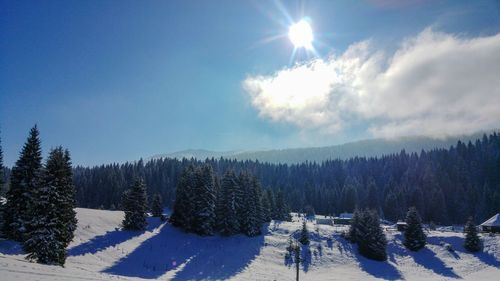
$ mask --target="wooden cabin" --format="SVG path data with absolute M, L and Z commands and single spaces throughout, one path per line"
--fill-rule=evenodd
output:
M 480 225 L 480 229 L 484 232 L 496 233 L 500 233 L 500 213 L 498 213 L 492 217 L 481 224 Z

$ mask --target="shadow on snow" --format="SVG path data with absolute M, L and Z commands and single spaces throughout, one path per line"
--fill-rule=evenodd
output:
M 15 241 L 9 240 L 0 239 L 0 253 L 6 255 L 11 255 L 24 254 L 21 243 Z
M 148 225 L 145 231 L 125 231 L 121 229 L 117 229 L 113 231 L 109 231 L 102 235 L 97 236 L 88 241 L 71 248 L 68 251 L 68 256 L 75 256 L 89 254 L 94 254 L 98 252 L 102 251 L 110 247 L 113 247 L 133 238 L 139 236 L 147 231 L 152 231 L 160 226 L 161 222 L 160 222 L 159 218 L 149 217 L 148 219 L 147 217 Z
M 472 255 L 479 259 L 483 263 L 495 267 L 500 267 L 500 261 L 498 260 L 492 255 L 488 253 L 481 251 L 474 253 L 469 252 L 463 247 L 464 239 L 463 237 L 455 236 L 450 237 L 428 237 L 428 243 L 433 245 L 440 246 L 441 242 L 449 243 L 455 251 Z M 457 253 L 451 252 L 451 253 L 455 258 L 460 259 L 460 257 Z
M 132 252 L 102 272 L 111 274 L 152 279 L 157 278 L 170 271 L 176 271 L 173 280 L 225 279 L 231 277 L 240 272 L 257 256 L 264 245 L 264 233 L 256 237 L 247 237 L 243 235 L 237 235 L 229 237 L 211 236 L 203 237 L 183 232 L 166 223 L 161 228 L 158 234 L 145 241 Z

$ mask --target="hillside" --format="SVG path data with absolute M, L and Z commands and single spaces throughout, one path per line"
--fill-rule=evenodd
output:
M 231 151 L 221 152 L 198 149 L 185 150 L 177 152 L 155 155 L 147 159 L 169 158 L 186 159 L 194 158 L 201 160 L 208 158 L 222 158 L 241 160 L 258 160 L 261 162 L 294 164 L 307 161 L 312 162 L 320 162 L 331 159 L 341 159 L 343 160 L 358 156 L 372 157 L 390 154 L 397 153 L 404 149 L 408 153 L 437 148 L 447 148 L 456 144 L 458 140 L 466 143 L 470 141 L 474 141 L 482 138 L 483 133 L 475 133 L 477 134 L 457 136 L 442 138 L 433 138 L 421 136 L 412 136 L 390 139 L 373 139 L 363 140 L 337 145 L 321 147 L 299 148 L 265 150 L 247 151 Z
M 294 222 L 273 222 L 265 227 L 264 235 L 252 238 L 239 235 L 225 238 L 217 236 L 203 237 L 184 233 L 154 218 L 150 218 L 147 232 L 126 232 L 119 229 L 123 213 L 119 211 L 106 211 L 78 208 L 77 213 L 79 222 L 74 241 L 69 248 L 69 255 L 65 268 L 26 262 L 18 244 L 10 241 L 0 240 L 0 280 L 149 280 L 153 279 L 168 280 L 294 280 L 294 267 L 284 258 L 289 235 L 301 227 L 296 217 Z M 389 261 L 377 262 L 366 259 L 358 255 L 354 245 L 348 243 L 338 234 L 344 229 L 326 225 L 317 226 L 310 220 L 311 239 L 310 254 L 304 254 L 305 262 L 301 267 L 301 280 L 372 280 L 377 279 L 400 280 L 441 280 L 445 279 L 492 280 L 500 276 L 500 236 L 493 237 L 483 236 L 485 252 L 477 254 L 466 253 L 461 245 L 463 234 L 456 232 L 433 231 L 429 233 L 428 247 L 416 253 L 407 251 L 401 244 L 401 234 L 390 228 L 385 228 L 389 242 L 388 249 Z M 440 241 L 451 244 L 456 252 L 449 252 L 440 245 Z

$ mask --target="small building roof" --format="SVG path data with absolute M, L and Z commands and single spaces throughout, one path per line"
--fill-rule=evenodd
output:
M 351 219 L 353 218 L 353 214 L 351 213 L 341 213 L 339 217 L 339 218 L 344 219 Z
M 486 221 L 481 224 L 481 226 L 500 226 L 500 213 L 498 213 Z

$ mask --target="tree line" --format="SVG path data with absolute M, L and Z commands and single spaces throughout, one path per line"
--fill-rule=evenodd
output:
M 74 172 L 74 182 L 77 189 L 77 203 L 82 207 L 111 209 L 119 208 L 122 193 L 136 176 L 143 178 L 148 188 L 148 194 L 160 193 L 167 206 L 173 207 L 176 193 L 176 184 L 183 170 L 192 165 L 210 165 L 216 177 L 221 178 L 227 170 L 232 170 L 236 173 L 247 171 L 256 177 L 263 187 L 282 193 L 293 211 L 301 211 L 307 206 L 312 206 L 317 214 L 328 215 L 354 211 L 355 207 L 375 209 L 381 217 L 394 221 L 404 218 L 409 207 L 415 206 L 425 222 L 433 222 L 437 224 L 464 224 L 464 219 L 471 215 L 476 222 L 483 220 L 500 211 L 500 137 L 495 133 L 467 144 L 460 142 L 448 149 L 438 149 L 409 154 L 405 152 L 372 158 L 357 157 L 347 160 L 331 160 L 320 163 L 306 163 L 290 165 L 262 163 L 258 161 L 239 161 L 227 159 L 208 159 L 201 161 L 190 159 L 157 159 L 145 162 L 141 160 L 132 163 L 104 165 L 93 167 L 75 167 Z
M 190 165 L 181 173 L 177 186 L 176 196 L 170 221 L 173 225 L 181 228 L 186 231 L 196 233 L 200 235 L 212 235 L 217 232 L 223 235 L 233 235 L 241 232 L 249 236 L 255 236 L 261 234 L 262 223 L 269 222 L 273 219 L 282 220 L 290 220 L 290 211 L 284 199 L 283 193 L 279 192 L 275 195 L 272 190 L 262 190 L 261 186 L 256 177 L 246 172 L 240 172 L 238 176 L 234 171 L 228 170 L 220 180 L 214 173 L 210 165 L 206 164 L 198 166 Z

